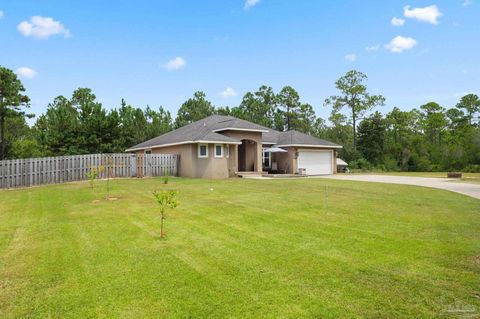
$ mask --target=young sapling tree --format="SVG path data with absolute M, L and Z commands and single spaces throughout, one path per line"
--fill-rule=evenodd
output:
M 89 172 L 86 173 L 86 175 L 89 181 L 91 189 L 93 190 L 94 189 L 94 185 L 95 179 L 97 179 L 99 171 L 98 170 L 96 167 L 91 167 Z
M 106 187 L 107 185 L 107 194 L 106 199 L 108 200 L 110 197 L 110 178 L 112 177 L 113 165 L 114 165 L 113 160 L 110 155 L 105 158 L 104 164 L 105 162 L 105 168 L 107 180 Z
M 175 190 L 163 190 L 159 191 L 154 191 L 153 193 L 156 200 L 158 204 L 160 209 L 161 219 L 161 232 L 160 236 L 161 238 L 165 237 L 164 230 L 163 232 L 164 226 L 164 221 L 166 218 L 165 214 L 168 209 L 172 209 L 176 208 L 178 204 L 176 196 L 177 194 Z

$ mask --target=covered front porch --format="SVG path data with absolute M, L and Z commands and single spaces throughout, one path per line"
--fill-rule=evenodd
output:
M 283 177 L 292 177 L 299 176 L 297 175 L 293 166 L 294 153 L 288 150 L 280 148 L 266 146 L 264 145 L 261 149 L 260 166 L 262 170 L 257 170 L 255 159 L 258 157 L 250 155 L 258 148 L 248 147 L 253 144 L 247 142 L 245 146 L 244 144 L 238 146 L 238 156 L 239 158 L 238 163 L 239 171 L 236 172 L 236 176 L 245 178 L 252 177 L 270 177 L 274 178 Z
M 295 153 L 293 149 L 285 148 L 273 147 L 264 147 L 262 150 L 262 161 L 263 171 L 264 171 L 271 175 L 285 175 L 289 174 L 293 175 L 297 174 L 296 168 L 294 166 Z
M 242 139 L 240 144 L 237 146 L 236 157 L 236 168 L 235 174 L 236 176 L 253 175 L 259 175 L 264 174 L 262 162 L 262 149 L 261 144 L 259 141 L 252 139 Z

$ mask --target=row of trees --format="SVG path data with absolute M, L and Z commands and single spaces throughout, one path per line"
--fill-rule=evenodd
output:
M 175 123 L 175 127 L 177 128 L 205 117 L 213 114 L 230 115 L 250 121 L 267 127 L 276 129 L 281 131 L 294 129 L 305 132 L 311 132 L 311 128 L 315 125 L 316 118 L 313 108 L 310 104 L 302 103 L 298 92 L 290 86 L 286 86 L 276 95 L 271 87 L 263 85 L 255 92 L 250 92 L 246 93 L 239 106 L 231 108 L 229 107 L 223 107 L 215 108 L 212 103 L 206 100 L 204 92 L 196 92 L 193 97 L 185 102 L 179 109 Z
M 107 152 L 121 152 L 131 146 L 213 114 L 230 115 L 282 131 L 293 129 L 338 143 L 344 146 L 340 154 L 343 159 L 361 168 L 370 168 L 374 166 L 391 170 L 410 170 L 417 171 L 463 169 L 480 169 L 480 129 L 477 116 L 480 109 L 480 99 L 474 94 L 465 95 L 454 108 L 446 109 L 433 101 L 410 111 L 403 111 L 396 107 L 390 112 L 384 115 L 374 109 L 385 104 L 384 96 L 369 94 L 366 85 L 367 76 L 357 71 L 350 71 L 334 83 L 340 94 L 327 98 L 323 105 L 331 109 L 329 123 L 315 115 L 314 109 L 310 104 L 302 102 L 297 91 L 288 85 L 277 93 L 270 87 L 263 85 L 257 91 L 246 93 L 238 107 L 215 107 L 200 90 L 181 105 L 175 118 L 162 107 L 154 109 L 147 106 L 146 110 L 129 105 L 123 100 L 118 108 L 107 111 L 97 99 L 91 90 L 86 88 L 76 89 L 70 98 L 59 96 L 49 104 L 45 113 L 38 117 L 34 125 L 30 128 L 25 121 L 30 115 L 25 112 L 29 102 L 22 84 L 11 70 L 0 67 L 0 110 L 1 158 L 15 158 Z
M 361 155 L 367 162 L 358 161 L 358 165 L 367 168 L 372 164 L 388 170 L 420 171 L 445 170 L 462 170 L 480 172 L 480 128 L 476 125 L 472 125 L 472 118 L 461 110 L 469 105 L 464 103 L 473 98 L 478 102 L 478 98 L 472 94 L 462 98 L 456 108 L 446 109 L 433 101 L 410 111 L 402 111 L 396 107 L 384 116 L 377 112 L 363 119 L 358 128 L 358 154 L 352 158 L 358 159 Z

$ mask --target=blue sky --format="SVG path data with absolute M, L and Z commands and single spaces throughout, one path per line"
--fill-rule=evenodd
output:
M 202 90 L 216 106 L 237 106 L 245 92 L 255 90 L 262 84 L 270 85 L 277 91 L 285 85 L 291 85 L 299 91 L 303 101 L 313 105 L 318 115 L 326 119 L 331 111 L 323 106 L 324 98 L 336 93 L 333 82 L 351 68 L 359 70 L 369 75 L 368 85 L 372 93 L 385 95 L 388 105 L 378 109 L 384 113 L 394 106 L 409 110 L 433 99 L 446 107 L 452 107 L 465 92 L 480 92 L 480 0 L 408 1 L 331 1 L 241 0 L 195 1 L 176 0 L 154 1 L 108 1 L 0 0 L 0 65 L 16 70 L 21 76 L 32 102 L 32 111 L 39 115 L 57 95 L 69 96 L 77 87 L 90 87 L 106 108 L 118 107 L 122 98 L 132 105 L 144 108 L 147 104 L 153 107 L 163 106 L 175 114 L 181 104 L 197 90 Z

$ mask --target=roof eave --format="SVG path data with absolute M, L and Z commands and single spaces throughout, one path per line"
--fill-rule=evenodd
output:
M 205 140 L 197 140 L 199 141 L 194 141 L 191 143 L 197 144 L 201 143 L 212 144 L 224 144 L 237 145 L 241 145 L 242 143 L 243 142 L 235 141 L 223 141 Z
M 343 146 L 337 145 L 321 145 L 303 144 L 284 144 L 280 145 L 275 145 L 275 147 L 305 147 L 324 148 L 333 148 L 338 149 L 343 148 Z
M 154 145 L 151 146 L 137 147 L 130 148 L 125 150 L 125 152 L 129 152 L 145 150 L 157 148 L 162 148 L 171 146 L 175 146 L 189 144 L 197 144 L 201 143 L 210 144 L 226 144 L 239 145 L 243 143 L 236 141 L 226 141 L 204 140 L 196 140 L 194 141 L 186 141 L 173 143 Z

